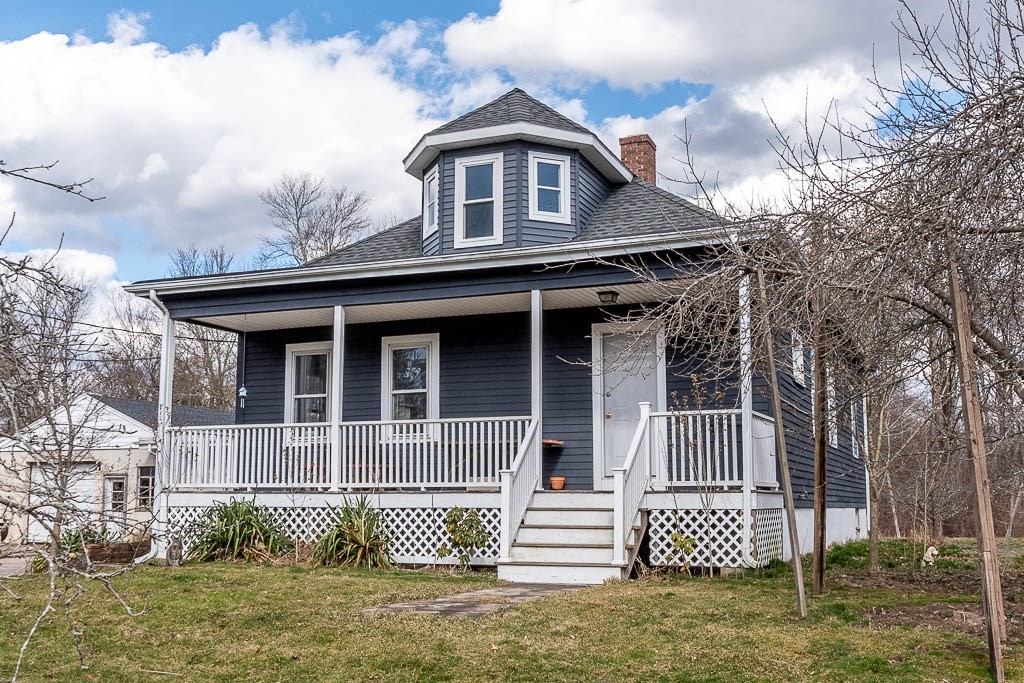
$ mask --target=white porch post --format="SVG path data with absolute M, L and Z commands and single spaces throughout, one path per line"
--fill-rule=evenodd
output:
M 749 557 L 752 550 L 751 543 L 752 532 L 753 464 L 753 411 L 752 378 L 754 370 L 752 356 L 751 307 L 749 287 L 751 282 L 749 274 L 742 279 L 739 286 L 740 324 L 739 334 L 740 342 L 741 399 L 742 451 L 742 496 L 743 514 L 742 537 L 742 551 L 744 558 Z
M 331 491 L 339 491 L 343 479 L 341 445 L 341 427 L 343 403 L 343 381 L 345 330 L 345 310 L 343 306 L 336 305 L 333 312 L 332 361 L 331 366 L 330 389 L 331 393 L 330 408 L 330 436 L 329 441 L 331 469 Z
M 174 484 L 171 478 L 171 470 L 172 460 L 170 428 L 172 424 L 172 407 L 174 364 L 176 341 L 176 325 L 170 315 L 151 291 L 151 299 L 163 310 L 158 399 L 157 445 L 153 505 L 153 531 L 152 536 L 155 540 L 157 556 L 165 556 L 170 540 L 167 535 L 168 511 L 163 489 Z
M 537 470 L 538 474 L 537 489 L 543 488 L 543 398 L 543 298 L 541 290 L 531 290 L 531 416 L 538 424 L 534 456 L 537 460 Z

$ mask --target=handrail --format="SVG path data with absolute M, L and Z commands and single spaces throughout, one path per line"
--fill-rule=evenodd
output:
M 634 526 L 633 522 L 640 510 L 644 496 L 651 482 L 650 432 L 651 416 L 651 403 L 643 401 L 640 405 L 640 420 L 632 440 L 623 465 L 614 469 L 613 562 L 624 567 L 627 562 L 626 541 Z
M 539 450 L 541 443 L 539 436 L 539 420 L 533 419 L 529 426 L 516 456 L 508 469 L 500 471 L 501 512 L 499 548 L 500 554 L 499 561 L 507 561 L 511 559 L 511 548 L 513 540 L 520 527 L 535 490 L 539 488 L 541 477 L 541 460 Z
M 430 424 L 473 423 L 493 421 L 496 419 L 529 421 L 531 416 L 502 416 L 498 417 L 478 417 L 380 421 L 342 421 L 341 425 L 363 426 L 370 425 L 407 425 Z M 261 428 L 308 427 L 330 424 L 326 422 L 293 422 L 291 423 L 255 423 L 212 425 L 193 425 L 168 427 L 178 432 L 206 430 L 211 429 L 242 429 Z

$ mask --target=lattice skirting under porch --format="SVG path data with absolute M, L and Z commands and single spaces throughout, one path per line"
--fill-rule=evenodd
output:
M 739 509 L 651 509 L 649 520 L 650 563 L 655 566 L 681 566 L 685 564 L 701 567 L 742 567 L 743 510 Z M 782 556 L 782 509 L 769 508 L 753 510 L 752 555 L 760 565 L 765 565 L 773 558 Z M 673 546 L 672 535 L 677 531 L 694 541 L 694 550 L 687 555 L 680 555 Z
M 381 511 L 392 540 L 391 550 L 394 561 L 403 564 L 452 564 L 458 561 L 454 558 L 437 558 L 437 548 L 448 538 L 444 528 L 444 519 L 449 507 L 382 507 Z M 326 507 L 303 506 L 299 507 L 269 507 L 270 512 L 289 537 L 298 541 L 312 543 L 319 539 L 330 526 L 330 509 Z M 171 506 L 168 511 L 169 531 L 180 533 L 185 549 L 196 539 L 197 525 L 208 507 Z M 472 558 L 472 563 L 479 565 L 495 564 L 499 554 L 500 508 L 475 508 L 490 534 L 490 542 L 479 555 Z

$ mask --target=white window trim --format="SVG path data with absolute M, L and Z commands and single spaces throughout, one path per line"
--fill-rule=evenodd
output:
M 851 400 L 850 407 L 851 441 L 852 453 L 853 458 L 860 459 L 861 453 L 861 445 L 857 417 L 856 402 Z
M 393 421 L 392 406 L 392 351 L 396 349 L 427 346 L 427 409 L 426 420 L 437 420 L 439 415 L 439 333 L 382 337 L 381 342 L 381 421 Z
M 795 330 L 791 334 L 791 363 L 792 375 L 795 383 L 802 387 L 806 385 L 806 354 L 802 338 Z
M 504 177 L 503 152 L 455 159 L 455 201 L 454 224 L 454 249 L 503 244 L 504 239 L 503 228 L 503 197 Z M 466 238 L 464 234 L 465 175 L 464 171 L 466 167 L 487 164 L 493 164 L 492 182 L 493 220 L 494 235 L 488 237 Z
M 434 166 L 424 177 L 423 182 L 423 204 L 422 227 L 422 234 L 423 238 L 429 237 L 437 232 L 439 227 L 440 203 L 440 188 L 438 180 L 438 167 Z M 435 193 L 434 202 L 435 206 L 434 215 L 434 221 L 432 224 L 428 222 L 429 213 L 428 208 L 430 202 L 429 187 L 431 181 L 435 182 Z
M 571 198 L 569 190 L 569 178 L 570 160 L 568 156 L 531 151 L 528 153 L 529 203 L 528 216 L 530 220 L 566 224 L 571 223 Z M 537 206 L 537 165 L 539 161 L 559 165 L 560 199 L 560 212 L 547 212 L 539 210 Z
M 839 441 L 838 435 L 839 421 L 836 387 L 835 381 L 829 372 L 829 376 L 826 383 L 826 410 L 828 430 L 828 442 L 831 447 L 838 447 Z
M 333 359 L 333 343 L 329 341 L 319 342 L 299 343 L 286 345 L 285 392 L 284 423 L 288 424 L 293 423 L 295 418 L 294 409 L 294 401 L 296 397 L 294 393 L 294 361 L 296 356 L 327 353 L 327 361 L 326 395 L 327 401 L 326 412 L 330 415 L 332 400 L 331 371 Z

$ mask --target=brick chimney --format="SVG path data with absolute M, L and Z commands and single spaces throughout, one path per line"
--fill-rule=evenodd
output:
M 657 185 L 656 161 L 656 145 L 650 136 L 646 134 L 637 134 L 624 137 L 619 139 L 621 151 L 621 159 L 625 166 L 636 176 L 652 185 Z

